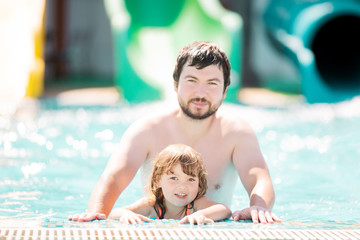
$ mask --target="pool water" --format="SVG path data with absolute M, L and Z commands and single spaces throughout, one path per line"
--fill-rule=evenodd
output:
M 53 99 L 43 99 L 24 106 L 14 115 L 0 115 L 0 219 L 44 219 L 49 218 L 66 219 L 68 215 L 85 211 L 93 188 L 98 180 L 110 156 L 127 127 L 134 121 L 144 115 L 161 110 L 168 104 L 159 102 L 136 105 L 131 106 L 123 103 L 107 106 L 77 106 L 63 105 Z M 276 193 L 276 201 L 273 211 L 284 220 L 317 221 L 339 221 L 360 220 L 360 98 L 355 98 L 350 101 L 334 104 L 292 105 L 287 107 L 271 108 L 224 104 L 223 107 L 239 114 L 249 121 L 257 133 L 262 151 L 268 164 Z M 118 206 L 131 203 L 141 197 L 143 192 L 138 175 L 117 202 Z M 234 211 L 248 206 L 248 196 L 239 181 L 231 206 Z

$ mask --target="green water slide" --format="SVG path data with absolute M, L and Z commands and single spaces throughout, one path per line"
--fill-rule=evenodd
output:
M 264 13 L 264 17 L 265 27 L 272 46 L 275 49 L 295 65 L 298 71 L 301 87 L 301 91 L 309 103 L 324 102 L 336 102 L 346 100 L 360 94 L 360 0 L 285 0 L 271 0 Z
M 174 94 L 172 74 L 179 50 L 193 41 L 211 41 L 217 43 L 228 55 L 232 66 L 231 83 L 226 99 L 233 102 L 237 100 L 237 93 L 240 87 L 243 25 L 241 17 L 237 14 L 223 8 L 218 0 L 104 0 L 107 13 L 111 22 L 114 45 L 115 67 L 115 81 L 125 100 L 132 102 L 138 102 L 165 99 Z

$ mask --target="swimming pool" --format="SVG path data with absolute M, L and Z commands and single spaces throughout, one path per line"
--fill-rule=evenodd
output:
M 127 127 L 139 117 L 160 110 L 169 104 L 159 102 L 130 106 L 123 103 L 106 106 L 79 106 L 63 105 L 53 99 L 45 99 L 24 105 L 15 115 L 1 115 L 0 123 L 0 223 L 14 219 L 43 221 L 45 219 L 66 219 L 68 215 L 85 210 L 92 190 L 101 174 L 110 155 Z M 226 104 L 222 106 L 242 115 L 251 123 L 258 136 L 261 148 L 269 167 L 276 193 L 276 201 L 273 211 L 286 221 L 318 222 L 323 221 L 360 221 L 360 143 L 358 134 L 360 130 L 360 97 L 353 100 L 336 104 L 309 104 L 292 105 L 287 107 L 271 108 Z M 117 205 L 127 204 L 139 198 L 142 194 L 141 184 L 137 175 L 131 185 L 119 199 Z M 231 207 L 234 211 L 248 206 L 248 196 L 239 182 Z

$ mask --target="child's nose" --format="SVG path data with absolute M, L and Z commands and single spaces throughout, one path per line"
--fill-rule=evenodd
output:
M 184 191 L 188 189 L 187 188 L 184 184 L 179 184 L 178 188 L 176 188 L 180 191 Z

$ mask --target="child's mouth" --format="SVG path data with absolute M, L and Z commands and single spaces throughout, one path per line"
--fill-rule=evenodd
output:
M 177 197 L 182 199 L 186 198 L 187 194 L 181 193 L 175 193 L 175 197 L 176 195 Z

